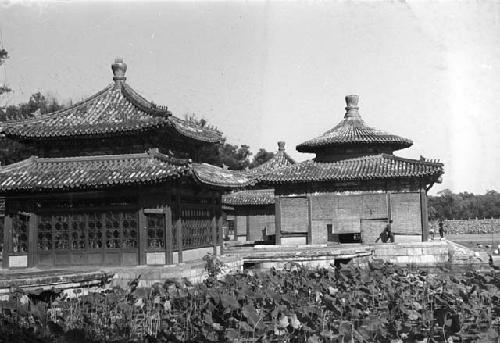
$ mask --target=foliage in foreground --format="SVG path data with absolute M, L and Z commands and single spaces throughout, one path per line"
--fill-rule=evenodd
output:
M 424 271 L 417 271 L 387 266 L 365 270 L 354 268 L 308 270 L 295 265 L 288 265 L 283 271 L 258 272 L 246 271 L 217 280 L 215 271 L 204 284 L 194 285 L 185 280 L 180 282 L 166 281 L 164 285 L 157 284 L 151 288 L 137 288 L 137 283 L 132 283 L 130 290 L 114 289 L 70 299 L 60 295 L 54 298 L 41 294 L 27 298 L 18 292 L 12 296 L 10 301 L 2 304 L 0 337 L 14 337 L 22 331 L 26 341 L 43 341 L 35 338 L 47 337 L 47 341 L 80 342 L 114 342 L 142 341 L 155 342 L 205 342 L 235 341 L 246 342 L 396 342 L 425 341 L 429 342 L 458 341 L 488 342 L 497 340 L 500 308 L 500 277 L 492 273 L 481 274 L 474 272 L 459 275 L 446 273 L 428 274 Z

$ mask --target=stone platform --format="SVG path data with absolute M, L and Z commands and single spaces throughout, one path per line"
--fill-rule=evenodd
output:
M 62 290 L 98 287 L 104 283 L 108 282 L 108 287 L 118 286 L 126 289 L 130 280 L 139 279 L 139 287 L 149 287 L 158 282 L 163 282 L 168 279 L 186 279 L 193 283 L 199 283 L 208 276 L 205 266 L 205 261 L 198 260 L 174 265 L 157 266 L 115 267 L 78 267 L 55 269 L 45 269 L 32 268 L 20 270 L 0 270 L 0 296 L 9 293 L 14 289 L 19 288 L 26 292 L 56 289 Z M 237 258 L 229 256 L 222 256 L 221 259 L 228 270 L 241 270 L 244 262 Z
M 457 267 L 468 265 L 482 268 L 489 266 L 489 254 L 476 252 L 468 248 L 454 242 L 447 240 L 433 240 L 435 241 L 419 242 L 378 244 L 372 246 L 374 250 L 373 258 L 380 259 L 398 265 L 404 265 L 422 267 L 432 267 L 450 265 Z
M 370 256 L 373 254 L 372 247 L 359 244 L 328 246 L 329 245 L 298 245 L 294 246 L 274 245 L 257 245 L 253 247 L 239 245 L 225 248 L 225 252 L 227 256 L 232 256 L 242 260 L 245 266 L 253 266 L 259 269 L 268 269 L 272 267 L 280 269 L 287 263 L 294 262 L 309 267 L 328 267 L 337 260 L 348 260 L 356 258 Z
M 244 266 L 262 269 L 283 268 L 286 263 L 294 262 L 309 267 L 328 267 L 337 261 L 345 262 L 351 260 L 356 264 L 362 266 L 375 259 L 399 265 L 422 267 L 434 267 L 446 265 L 463 266 L 488 267 L 489 255 L 485 253 L 481 254 L 454 242 L 445 240 L 439 241 L 404 243 L 391 243 L 368 245 L 355 244 L 278 246 L 271 245 L 251 246 L 246 245 L 226 246 L 224 255 L 220 257 L 225 266 L 225 272 L 242 270 Z M 139 287 L 149 287 L 158 282 L 162 283 L 169 279 L 185 279 L 197 284 L 208 276 L 204 261 L 197 260 L 179 264 L 164 266 L 110 267 L 74 267 L 70 269 L 41 270 L 36 268 L 21 270 L 0 270 L 0 296 L 7 294 L 18 287 L 26 291 L 58 289 L 86 289 L 99 286 L 109 280 L 108 287 L 118 286 L 126 289 L 131 280 L 138 279 Z

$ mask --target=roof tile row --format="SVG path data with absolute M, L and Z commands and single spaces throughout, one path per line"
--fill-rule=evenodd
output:
M 444 173 L 443 164 L 441 163 L 418 160 L 407 159 L 387 154 L 379 154 L 343 160 L 331 163 L 316 163 L 312 161 L 308 161 L 288 167 L 279 169 L 272 173 L 267 174 L 259 178 L 259 181 L 268 184 L 293 183 L 315 182 L 367 180 L 379 179 L 433 177 L 437 178 Z
M 257 190 L 250 190 L 240 191 L 229 194 L 223 196 L 222 203 L 225 205 L 234 206 L 257 205 L 269 205 L 274 204 L 274 189 L 262 189 Z
M 222 135 L 219 131 L 200 126 L 194 123 L 174 117 L 166 107 L 157 105 L 145 99 L 124 82 L 115 82 L 92 96 L 67 108 L 48 114 L 39 117 L 17 121 L 5 122 L 0 125 L 0 131 L 6 135 L 15 138 L 22 138 L 39 139 L 65 137 L 99 135 L 152 129 L 160 127 L 171 127 L 181 135 L 204 142 L 218 142 L 222 139 Z
M 48 158 L 32 158 L 0 168 L 0 192 L 23 191 L 31 192 L 59 190 L 93 189 L 107 187 L 115 185 L 125 185 L 163 182 L 185 177 L 197 182 L 220 188 L 241 188 L 251 183 L 251 179 L 242 174 L 237 174 L 218 167 L 193 163 L 189 160 L 180 160 L 160 153 L 150 149 L 147 153 L 123 155 L 109 155 L 86 157 Z
M 409 147 L 413 144 L 412 140 L 369 127 L 365 124 L 358 111 L 358 103 L 359 97 L 355 95 L 348 95 L 346 98 L 347 107 L 344 119 L 333 128 L 327 131 L 320 136 L 309 140 L 300 144 L 295 148 L 300 152 L 316 152 L 327 147 L 335 147 L 355 144 L 372 145 L 376 144 L 390 146 L 393 151 Z

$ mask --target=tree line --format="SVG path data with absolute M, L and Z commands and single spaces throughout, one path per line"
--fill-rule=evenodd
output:
M 428 196 L 428 211 L 430 220 L 461 219 L 490 218 L 500 218 L 500 193 L 494 190 L 490 190 L 482 195 L 477 195 L 467 192 L 454 193 L 448 189 L 438 192 L 438 196 Z

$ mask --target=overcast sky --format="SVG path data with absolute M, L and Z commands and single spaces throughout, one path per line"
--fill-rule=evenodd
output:
M 248 144 L 255 153 L 261 147 L 275 152 L 277 140 L 286 140 L 288 152 L 299 162 L 314 156 L 295 152 L 295 146 L 328 130 L 343 118 L 346 94 L 360 94 L 360 113 L 368 125 L 412 139 L 415 146 L 395 153 L 404 157 L 438 158 L 446 164 L 443 184 L 434 186 L 432 194 L 447 187 L 456 192 L 465 190 L 480 193 L 490 189 L 500 190 L 500 2 L 399 2 L 272 3 L 151 2 L 6 3 L 0 4 L 1 43 L 11 57 L 0 69 L 0 84 L 4 81 L 15 91 L 0 100 L 1 105 L 21 103 L 37 90 L 52 95 L 61 101 L 79 100 L 100 90 L 112 81 L 111 64 L 118 55 L 128 64 L 127 81 L 146 98 L 168 107 L 177 116 L 195 112 L 223 131 L 230 144 Z

